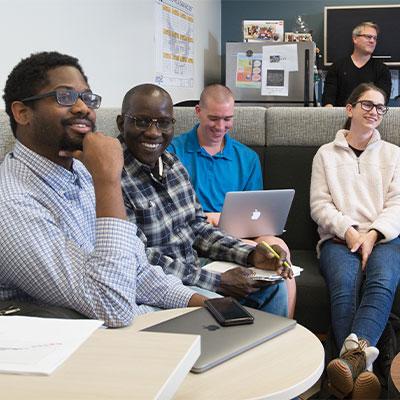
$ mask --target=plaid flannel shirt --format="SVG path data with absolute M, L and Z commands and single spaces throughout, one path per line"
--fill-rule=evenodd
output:
M 152 176 L 151 168 L 135 159 L 127 148 L 121 135 L 120 138 L 124 151 L 125 165 L 122 176 L 122 184 L 124 199 L 129 220 L 138 226 L 137 235 L 145 244 L 147 257 L 150 263 L 160 265 L 166 273 L 173 274 L 178 277 L 187 285 L 195 285 L 215 292 L 220 284 L 220 275 L 201 269 L 199 257 L 206 257 L 211 259 L 228 261 L 247 266 L 247 258 L 253 247 L 244 243 L 237 239 L 226 235 L 208 223 L 190 181 L 187 171 L 175 155 L 166 152 L 162 154 L 163 172 L 161 182 Z

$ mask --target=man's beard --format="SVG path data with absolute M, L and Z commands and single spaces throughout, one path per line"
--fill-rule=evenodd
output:
M 75 139 L 70 137 L 71 136 L 64 135 L 61 139 L 59 145 L 59 149 L 61 150 L 70 152 L 78 150 L 83 150 L 83 140 L 84 136 L 82 135 L 76 135 Z
M 78 150 L 82 151 L 83 149 L 83 140 L 85 136 L 86 135 L 79 134 L 77 133 L 72 136 L 71 136 L 66 133 L 62 136 L 62 137 L 59 144 L 59 149 L 61 150 L 70 152 Z M 62 121 L 62 125 L 66 128 L 70 125 L 70 120 L 65 120 L 67 121 Z M 92 132 L 95 132 L 96 128 L 95 124 L 91 121 L 90 122 L 92 126 Z

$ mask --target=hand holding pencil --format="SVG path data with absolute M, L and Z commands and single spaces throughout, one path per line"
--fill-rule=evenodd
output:
M 262 245 L 268 249 L 269 251 L 275 258 L 280 259 L 280 255 L 267 243 L 265 241 L 261 241 Z M 285 260 L 284 262 L 283 260 L 283 265 L 286 267 L 291 269 L 291 266 L 287 260 Z
M 280 273 L 281 276 L 285 278 L 290 278 L 290 280 L 293 276 L 293 272 L 292 268 L 290 264 L 286 258 L 282 261 L 282 267 Z M 274 249 L 274 248 L 264 241 L 262 241 L 261 244 L 263 246 L 277 259 L 280 261 L 281 257 Z
M 293 272 L 290 263 L 286 258 L 287 254 L 286 254 L 285 250 L 278 245 L 273 245 L 271 246 L 265 242 L 262 242 L 257 244 L 253 251 L 249 254 L 248 259 L 248 264 L 259 269 L 270 270 L 274 271 L 285 279 L 293 277 Z

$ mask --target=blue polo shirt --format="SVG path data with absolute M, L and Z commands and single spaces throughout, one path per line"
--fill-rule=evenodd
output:
M 234 139 L 230 137 L 228 133 L 225 136 L 225 145 L 222 151 L 212 156 L 203 149 L 199 144 L 197 136 L 198 123 L 193 129 L 174 138 L 172 142 L 167 149 L 170 153 L 175 153 L 188 171 L 198 198 L 205 212 L 221 212 L 226 192 L 231 191 L 238 191 L 261 190 L 263 186 L 261 167 L 259 158 L 256 152 Z

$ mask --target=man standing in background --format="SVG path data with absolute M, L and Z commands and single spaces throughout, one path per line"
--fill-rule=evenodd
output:
M 333 64 L 329 69 L 325 80 L 324 91 L 322 98 L 322 105 L 326 107 L 341 106 L 345 106 L 350 93 L 361 83 L 371 83 L 385 91 L 387 99 L 390 99 L 391 89 L 391 77 L 389 69 L 383 64 L 381 60 L 373 58 L 372 55 L 375 49 L 379 32 L 379 27 L 375 24 L 371 22 L 363 22 L 354 28 L 352 34 L 352 39 L 354 47 L 353 52 L 351 55 Z

